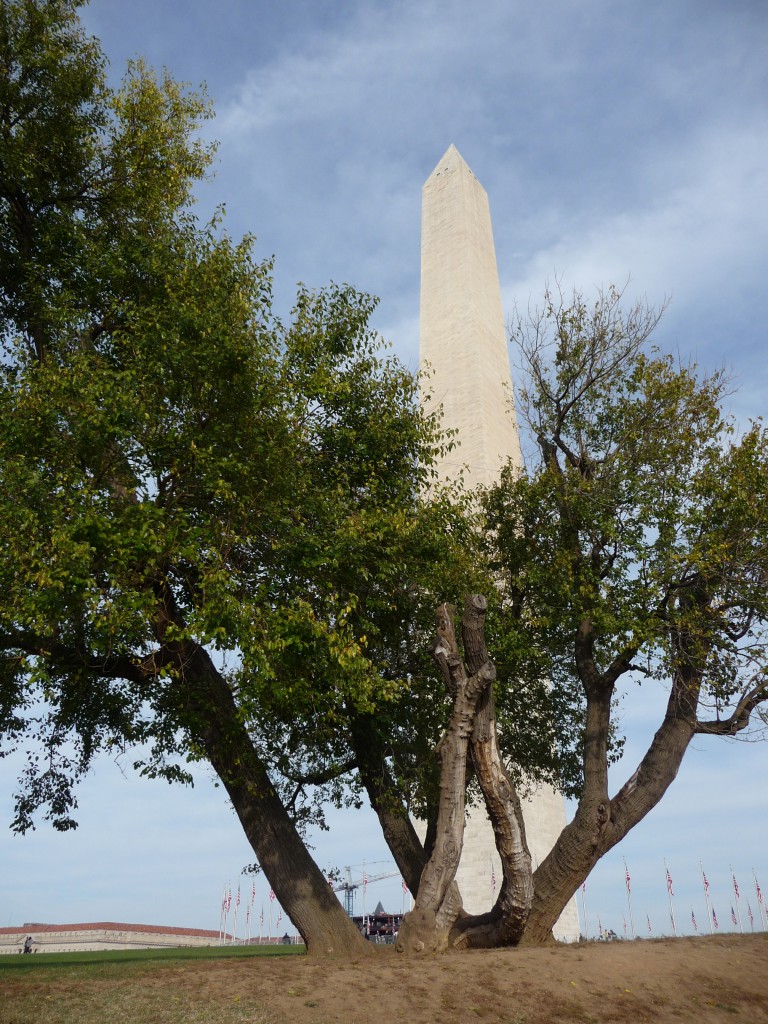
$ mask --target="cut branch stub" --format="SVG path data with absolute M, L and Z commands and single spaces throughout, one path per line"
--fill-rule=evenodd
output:
M 462 620 L 462 638 L 464 649 L 464 657 L 468 672 L 473 675 L 485 664 L 490 661 L 485 642 L 484 631 L 484 626 L 487 609 L 487 600 L 484 595 L 469 595 L 465 600 L 464 614 Z
M 451 696 L 455 698 L 459 684 L 459 677 L 462 673 L 463 668 L 456 638 L 453 622 L 456 609 L 452 604 L 443 603 L 436 608 L 435 621 L 435 637 L 432 644 L 432 654 L 441 671 L 447 688 Z

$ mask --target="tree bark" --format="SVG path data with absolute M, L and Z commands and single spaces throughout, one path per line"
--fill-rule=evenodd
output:
M 465 821 L 466 771 L 468 748 L 480 699 L 493 681 L 496 672 L 492 663 L 487 659 L 476 672 L 468 675 L 459 651 L 453 627 L 454 607 L 443 604 L 436 611 L 436 638 L 433 648 L 433 655 L 441 670 L 454 702 L 450 721 L 436 751 L 440 767 L 438 822 L 434 848 L 421 876 L 414 909 L 405 916 L 398 938 L 397 949 L 402 952 L 440 951 L 447 947 L 451 930 L 461 909 L 455 879 L 461 853 Z M 483 625 L 486 604 L 485 599 L 478 596 L 468 599 L 464 619 L 465 632 L 472 634 Z
M 469 747 L 473 767 L 483 795 L 501 862 L 502 874 L 499 896 L 492 910 L 484 915 L 465 916 L 457 920 L 452 937 L 452 945 L 476 948 L 516 944 L 523 933 L 533 898 L 531 859 L 527 844 L 521 805 L 515 786 L 506 769 L 499 746 L 492 685 L 484 691 L 480 699 Z M 475 597 L 467 605 L 463 622 L 464 651 L 468 670 L 473 673 L 489 660 L 484 633 L 485 603 L 480 608 Z
M 674 680 L 664 719 L 637 769 L 612 799 L 608 797 L 606 755 L 612 685 L 589 687 L 585 744 L 585 785 L 574 819 L 563 831 L 550 853 L 534 874 L 534 899 L 522 941 L 526 945 L 536 945 L 549 941 L 553 927 L 564 908 L 600 858 L 617 844 L 657 805 L 676 776 L 687 748 L 696 730 L 695 714 L 701 682 L 695 673 L 680 671 Z
M 486 914 L 460 918 L 456 923 L 451 945 L 475 948 L 487 948 L 518 944 L 525 928 L 534 894 L 531 859 L 527 844 L 521 805 L 515 786 L 506 770 L 498 743 L 493 694 L 490 687 L 482 697 L 470 745 L 471 759 L 485 802 L 501 862 L 502 874 L 499 895 L 493 908 Z
M 241 720 L 231 690 L 204 648 L 190 640 L 165 642 L 170 626 L 180 627 L 184 625 L 172 591 L 166 580 L 159 578 L 154 582 L 157 599 L 155 633 L 162 646 L 160 656 L 163 662 L 173 666 L 181 721 L 206 755 L 228 793 L 245 833 L 278 900 L 303 938 L 309 954 L 321 956 L 371 954 L 373 949 L 348 916 L 322 873 L 311 857 L 285 807 L 277 794 Z
M 327 956 L 337 955 L 358 956 L 372 953 L 373 949 L 348 916 L 324 876 L 311 857 L 273 786 L 240 721 L 230 689 L 203 649 L 184 641 L 180 646 L 179 659 L 183 666 L 188 716 L 193 734 L 200 743 L 227 792 L 253 850 L 278 900 L 304 940 L 310 955 Z
M 351 724 L 351 735 L 357 766 L 371 805 L 379 820 L 384 837 L 400 872 L 411 893 L 417 895 L 421 876 L 428 858 L 401 798 L 401 794 L 388 765 L 386 753 L 375 725 L 356 717 Z

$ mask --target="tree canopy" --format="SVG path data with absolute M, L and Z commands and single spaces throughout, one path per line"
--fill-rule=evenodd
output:
M 303 816 L 315 815 L 309 784 L 339 785 L 351 768 L 350 723 L 370 722 L 407 692 L 407 673 L 424 655 L 416 637 L 439 576 L 463 571 L 462 518 L 444 500 L 421 500 L 438 438 L 418 407 L 415 379 L 387 351 L 369 325 L 375 301 L 347 286 L 301 289 L 285 323 L 272 311 L 271 261 L 255 258 L 253 240 L 228 238 L 219 219 L 203 225 L 194 217 L 193 196 L 213 157 L 196 133 L 209 111 L 204 98 L 135 62 L 118 90 L 107 87 L 99 45 L 82 32 L 74 0 L 11 0 L 0 12 L 0 536 L 0 724 L 5 752 L 17 743 L 31 750 L 16 806 L 15 828 L 31 828 L 38 808 L 60 829 L 74 827 L 75 784 L 100 749 L 135 747 L 136 768 L 150 775 L 188 781 L 188 761 L 206 758 L 219 775 L 282 905 L 314 950 L 349 948 L 360 940 L 295 831 Z

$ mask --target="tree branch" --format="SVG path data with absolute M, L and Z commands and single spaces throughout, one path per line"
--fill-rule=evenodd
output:
M 768 700 L 768 681 L 762 681 L 744 694 L 731 715 L 727 719 L 706 721 L 696 720 L 695 733 L 702 735 L 710 735 L 733 736 L 748 727 L 752 713 L 758 705 Z

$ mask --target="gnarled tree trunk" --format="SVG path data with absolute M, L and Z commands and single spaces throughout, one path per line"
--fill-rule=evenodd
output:
M 467 599 L 461 625 L 465 659 L 460 655 L 453 627 L 454 608 L 443 604 L 437 611 L 436 640 L 432 650 L 453 699 L 452 717 L 437 750 L 440 767 L 440 794 L 436 837 L 433 852 L 422 873 L 413 911 L 405 917 L 398 940 L 398 950 L 405 952 L 437 951 L 450 946 L 494 946 L 518 941 L 525 925 L 533 896 L 530 856 L 527 849 L 519 799 L 505 769 L 498 747 L 492 690 L 495 669 L 487 653 L 484 638 L 484 624 L 487 602 L 480 594 Z M 488 809 L 502 862 L 503 876 L 499 899 L 490 913 L 473 917 L 462 912 L 455 880 L 463 843 L 467 760 L 470 755 Z
M 307 850 L 239 720 L 230 690 L 203 650 L 199 648 L 186 655 L 193 715 L 198 706 L 207 711 L 200 715 L 199 740 L 226 790 L 254 852 L 278 900 L 304 940 L 310 955 L 366 955 L 372 952 L 372 946 L 357 929 Z
M 460 910 L 455 878 L 461 854 L 465 822 L 466 772 L 468 748 L 479 701 L 483 693 L 492 683 L 496 671 L 491 661 L 486 661 L 474 674 L 468 674 L 458 648 L 453 625 L 454 606 L 442 604 L 436 612 L 436 637 L 433 647 L 433 654 L 453 699 L 451 719 L 436 751 L 440 767 L 438 819 L 434 848 L 422 874 L 413 910 L 405 916 L 398 938 L 397 949 L 402 952 L 438 951 L 446 948 L 451 928 Z M 486 604 L 484 597 L 477 596 L 467 600 L 467 606 L 476 601 L 480 614 L 472 625 L 482 627 Z

